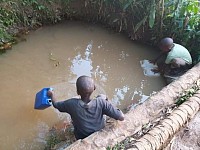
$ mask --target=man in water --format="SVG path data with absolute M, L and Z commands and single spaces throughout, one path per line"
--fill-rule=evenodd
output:
M 74 126 L 74 132 L 76 139 L 82 139 L 88 136 L 97 131 L 101 130 L 105 125 L 105 121 L 103 116 L 104 114 L 108 116 L 117 120 L 123 121 L 124 119 L 124 115 L 121 110 L 120 110 L 116 108 L 108 101 L 107 102 L 106 96 L 101 95 L 94 99 L 91 99 L 91 95 L 95 89 L 96 88 L 93 79 L 87 76 L 82 76 L 77 79 L 76 85 L 77 89 L 77 94 L 81 96 L 81 98 L 72 98 L 68 100 L 57 102 L 55 95 L 53 91 L 49 91 L 48 94 L 52 99 L 52 103 L 54 107 L 58 109 L 60 112 L 64 112 L 69 113 L 72 119 L 72 122 Z
M 160 72 L 166 77 L 174 76 L 175 77 L 179 76 L 186 72 L 187 70 L 191 68 L 192 63 L 192 59 L 190 54 L 188 50 L 184 47 L 178 44 L 174 43 L 172 38 L 167 37 L 167 38 L 162 39 L 159 44 L 159 48 L 160 48 L 162 52 L 161 53 L 156 59 L 151 62 L 156 63 L 157 63 L 158 67 L 158 70 L 152 70 L 155 72 Z M 163 63 L 161 60 L 159 63 L 159 59 L 164 56 L 166 57 Z

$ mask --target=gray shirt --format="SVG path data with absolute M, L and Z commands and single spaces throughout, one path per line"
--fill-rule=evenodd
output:
M 120 110 L 114 107 L 110 102 L 103 98 L 104 97 L 99 96 L 88 103 L 84 103 L 81 99 L 74 98 L 67 100 L 59 102 L 54 102 L 54 107 L 57 108 L 60 112 L 64 112 L 69 113 L 72 119 L 72 122 L 74 126 L 74 132 L 76 139 L 82 139 L 97 131 L 101 130 L 105 126 L 105 122 L 103 116 L 104 114 L 117 120 L 119 119 L 122 114 Z

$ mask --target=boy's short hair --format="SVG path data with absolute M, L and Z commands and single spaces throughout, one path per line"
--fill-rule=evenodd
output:
M 87 76 L 81 76 L 77 79 L 76 83 L 77 91 L 79 94 L 84 93 L 91 93 L 95 90 L 95 86 L 94 81 L 91 77 Z

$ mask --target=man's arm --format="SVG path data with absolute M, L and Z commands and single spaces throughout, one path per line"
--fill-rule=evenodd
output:
M 150 61 L 151 62 L 154 64 L 156 64 L 158 60 L 166 54 L 166 52 L 161 52 L 156 58 Z

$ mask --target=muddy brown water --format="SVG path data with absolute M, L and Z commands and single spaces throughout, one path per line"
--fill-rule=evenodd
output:
M 44 87 L 54 87 L 56 93 L 59 99 L 66 99 L 72 96 L 76 96 L 75 82 L 77 78 L 82 75 L 87 75 L 94 78 L 97 85 L 97 89 L 94 95 L 101 93 L 107 94 L 108 98 L 121 109 L 125 109 L 132 104 L 145 100 L 153 91 L 159 91 L 165 84 L 161 77 L 150 77 L 144 76 L 143 71 L 140 65 L 140 60 L 153 58 L 157 55 L 157 51 L 149 47 L 136 44 L 125 36 L 121 34 L 110 31 L 99 26 L 78 22 L 67 22 L 53 26 L 44 27 L 33 32 L 26 36 L 27 41 L 14 46 L 12 50 L 0 56 L 0 80 L 1 78 L 0 89 L 1 102 L 0 109 L 0 149 L 4 149 L 8 150 L 13 149 L 43 149 L 45 144 L 45 134 L 51 127 L 65 116 L 51 107 L 44 110 L 33 110 L 35 94 Z

